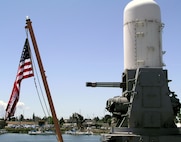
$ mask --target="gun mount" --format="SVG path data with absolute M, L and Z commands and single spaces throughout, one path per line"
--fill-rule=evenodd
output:
M 147 141 L 145 139 L 160 139 L 160 141 L 153 141 L 156 142 L 165 142 L 166 138 L 168 135 L 173 139 L 175 135 L 181 135 L 181 129 L 177 128 L 177 127 L 174 121 L 181 107 L 179 100 L 174 93 L 170 91 L 168 86 L 167 71 L 160 68 L 141 68 L 134 70 L 127 70 L 123 73 L 122 78 L 122 83 L 118 82 L 94 82 L 96 83 L 87 82 L 86 85 L 88 87 L 113 87 L 122 88 L 122 94 L 123 95 L 108 99 L 106 105 L 106 109 L 113 114 L 113 115 L 117 120 L 117 124 L 111 129 L 110 134 L 104 134 L 101 141 L 108 142 L 121 142 L 125 140 L 129 139 L 134 136 L 133 140 L 128 142 L 140 142 L 140 138 L 145 140 L 144 142 L 153 142 L 151 141 Z M 179 142 L 181 139 L 181 137 L 179 137 Z M 126 134 L 126 137 L 122 136 Z M 173 142 L 178 142 L 177 140 Z
M 91 83 L 89 82 L 85 85 L 95 87 L 115 87 L 122 88 L 122 95 L 112 98 L 107 100 L 106 109 L 113 114 L 113 115 L 117 120 L 116 126 L 113 126 L 109 134 L 102 134 L 102 142 L 172 142 L 181 142 L 181 128 L 177 127 L 174 121 L 177 115 L 180 111 L 181 105 L 175 93 L 170 91 L 168 84 L 167 70 L 163 69 L 162 54 L 162 44 L 161 35 L 163 27 L 161 20 L 161 15 L 160 8 L 154 0 L 133 0 L 127 4 L 124 10 L 123 32 L 124 38 L 124 71 L 122 75 L 122 82 L 103 82 Z

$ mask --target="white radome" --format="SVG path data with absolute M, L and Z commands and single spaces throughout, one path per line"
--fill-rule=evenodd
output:
M 163 65 L 162 60 L 162 31 L 163 25 L 161 21 L 161 17 L 160 8 L 157 3 L 153 0 L 132 0 L 132 1 L 128 3 L 124 10 L 124 69 L 136 69 L 142 67 L 157 67 L 155 68 L 164 66 Z

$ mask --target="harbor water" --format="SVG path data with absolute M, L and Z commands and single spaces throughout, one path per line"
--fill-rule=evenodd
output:
M 35 135 L 21 134 L 8 133 L 0 135 L 0 142 L 57 142 L 56 136 L 54 135 Z M 64 142 L 100 142 L 100 135 L 73 135 L 63 134 L 63 138 Z

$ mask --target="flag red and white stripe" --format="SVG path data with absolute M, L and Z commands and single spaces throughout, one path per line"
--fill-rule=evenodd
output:
M 20 91 L 20 87 L 22 79 L 28 78 L 33 76 L 34 75 L 33 72 L 33 68 L 31 60 L 30 48 L 29 43 L 27 38 L 26 38 L 24 46 L 20 60 L 20 61 L 17 74 L 14 84 L 13 88 L 9 101 L 7 105 L 5 117 L 5 119 L 9 118 L 14 115 L 16 108 L 17 103 L 18 103 Z

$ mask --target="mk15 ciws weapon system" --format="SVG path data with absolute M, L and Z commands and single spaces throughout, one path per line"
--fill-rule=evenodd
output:
M 122 83 L 116 82 L 99 82 L 93 83 L 89 82 L 85 84 L 90 87 L 118 87 L 122 88 L 122 96 L 117 96 L 113 98 L 108 99 L 106 105 L 106 109 L 113 114 L 113 115 L 117 120 L 117 124 L 111 129 L 110 134 L 106 134 L 102 135 L 102 141 L 105 142 L 171 142 L 172 139 L 175 142 L 181 142 L 181 129 L 177 127 L 174 121 L 178 112 L 180 112 L 180 103 L 174 92 L 170 92 L 168 85 L 169 80 L 167 78 L 167 70 L 163 70 L 159 68 L 140 68 L 136 70 L 127 70 L 123 73 L 122 78 Z
M 102 134 L 102 141 L 105 142 L 181 142 L 181 128 L 178 128 L 174 121 L 177 115 L 180 111 L 181 105 L 175 93 L 170 90 L 168 84 L 169 82 L 167 70 L 163 69 L 161 39 L 161 32 L 163 25 L 161 22 L 160 9 L 157 3 L 153 0 L 133 0 L 124 8 L 124 71 L 122 75 L 122 82 L 87 82 L 85 86 L 92 87 L 115 87 L 122 88 L 122 95 L 107 99 L 106 108 L 117 120 L 116 125 L 112 127 L 109 134 Z

